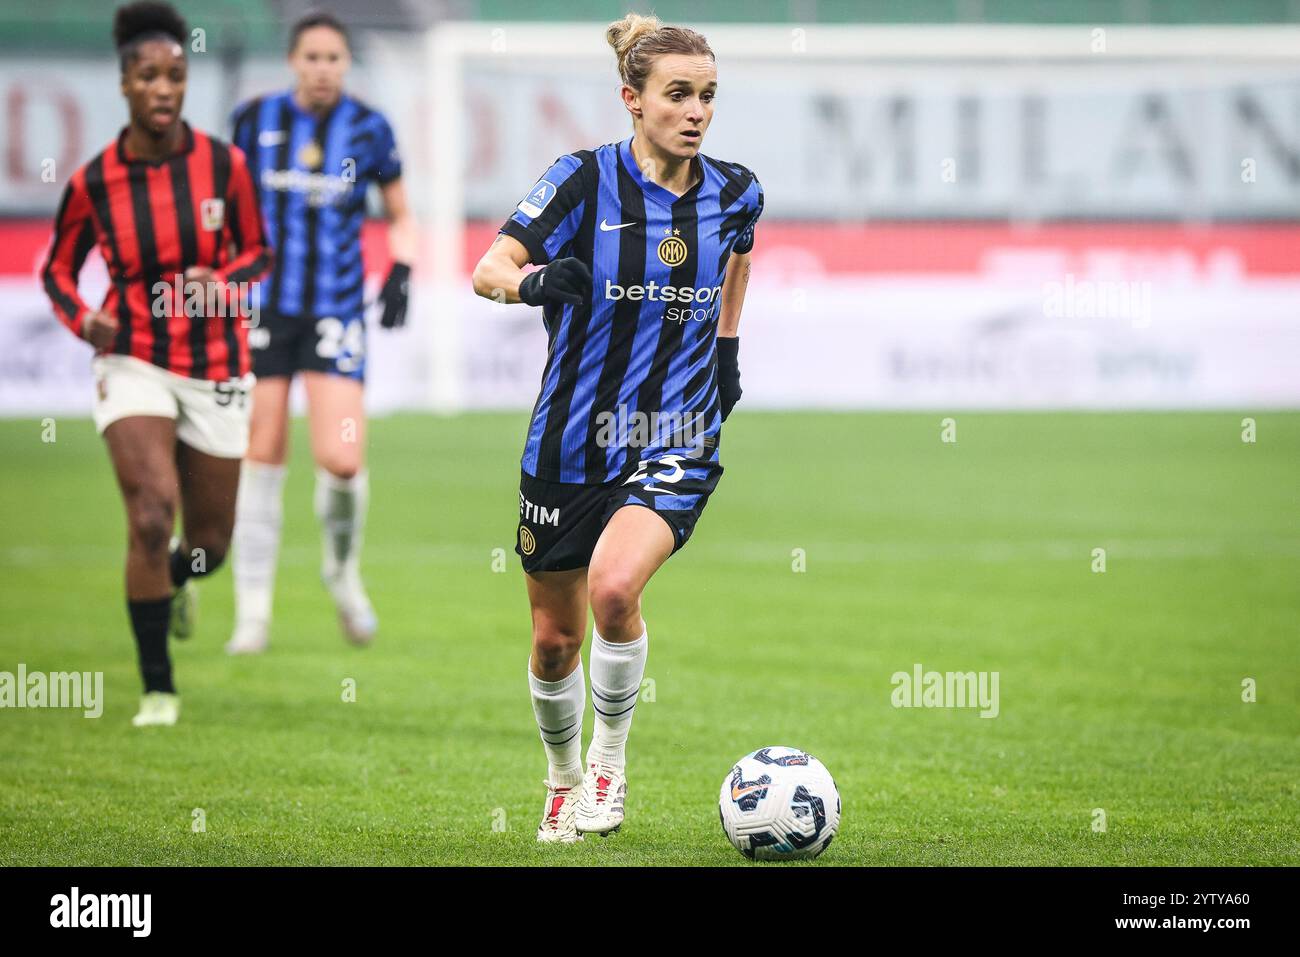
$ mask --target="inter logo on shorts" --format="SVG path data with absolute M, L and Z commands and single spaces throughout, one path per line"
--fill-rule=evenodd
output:
M 206 231 L 212 232 L 219 231 L 223 228 L 225 215 L 224 200 L 220 198 L 211 198 L 202 201 L 200 208 L 202 228 Z
M 519 540 L 520 548 L 524 555 L 532 555 L 536 547 L 536 542 L 534 537 L 530 530 L 521 524 L 519 530 Z
M 668 236 L 659 243 L 657 253 L 660 260 L 665 266 L 676 267 L 685 262 L 688 252 L 686 243 L 678 236 Z

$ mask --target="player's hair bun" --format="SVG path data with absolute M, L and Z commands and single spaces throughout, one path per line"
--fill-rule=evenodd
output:
M 621 73 L 623 63 L 629 52 L 639 39 L 661 29 L 661 21 L 653 15 L 645 16 L 632 12 L 626 15 L 623 19 L 610 24 L 606 31 L 606 39 L 617 55 Z
M 113 37 L 116 47 L 122 49 L 143 38 L 154 35 L 161 35 L 173 38 L 183 46 L 188 32 L 185 21 L 170 3 L 141 0 L 116 9 L 113 26 Z
M 706 55 L 713 59 L 714 55 L 705 38 L 696 31 L 683 27 L 664 25 L 657 17 L 629 13 L 624 18 L 609 25 L 606 31 L 606 39 L 618 58 L 618 71 L 623 82 L 638 91 L 642 89 L 657 57 L 666 54 Z

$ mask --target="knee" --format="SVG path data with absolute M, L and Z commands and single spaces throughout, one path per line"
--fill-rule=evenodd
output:
M 336 450 L 323 454 L 318 460 L 318 465 L 337 479 L 346 481 L 354 478 L 361 470 L 360 456 L 356 453 L 345 450 Z
M 616 572 L 600 574 L 589 580 L 589 599 L 597 629 L 604 635 L 611 635 L 632 626 L 640 613 L 640 587 L 630 576 Z
M 131 495 L 128 506 L 128 520 L 130 537 L 133 547 L 145 553 L 165 556 L 173 530 L 175 513 L 174 505 L 163 496 L 144 492 Z
M 583 632 L 562 628 L 547 622 L 535 622 L 533 638 L 533 654 L 537 669 L 543 674 L 566 673 L 570 670 L 569 665 L 580 652 L 583 639 Z

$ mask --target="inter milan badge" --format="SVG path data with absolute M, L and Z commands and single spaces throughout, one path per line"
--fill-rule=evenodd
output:
M 319 169 L 323 162 L 323 152 L 321 147 L 315 140 L 310 140 L 300 147 L 297 157 L 298 162 L 302 167 L 313 170 Z
M 224 225 L 224 200 L 220 198 L 210 198 L 202 201 L 200 205 L 200 217 L 203 230 L 211 232 L 220 231 Z
M 679 237 L 680 230 L 673 229 L 671 235 L 666 236 L 658 245 L 657 254 L 663 264 L 670 267 L 680 266 L 686 260 L 688 252 L 686 242 Z
M 535 538 L 529 529 L 522 525 L 519 526 L 519 543 L 521 552 L 525 555 L 531 555 L 535 551 L 536 545 Z

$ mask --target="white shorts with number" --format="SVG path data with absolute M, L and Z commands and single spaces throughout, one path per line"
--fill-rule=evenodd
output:
M 254 378 L 252 374 L 222 382 L 181 376 L 136 358 L 122 355 L 96 356 L 91 366 L 97 383 L 93 415 L 97 431 L 101 434 L 115 421 L 132 416 L 158 416 L 175 420 L 177 439 L 201 452 L 221 458 L 242 458 L 247 451 L 252 387 Z

